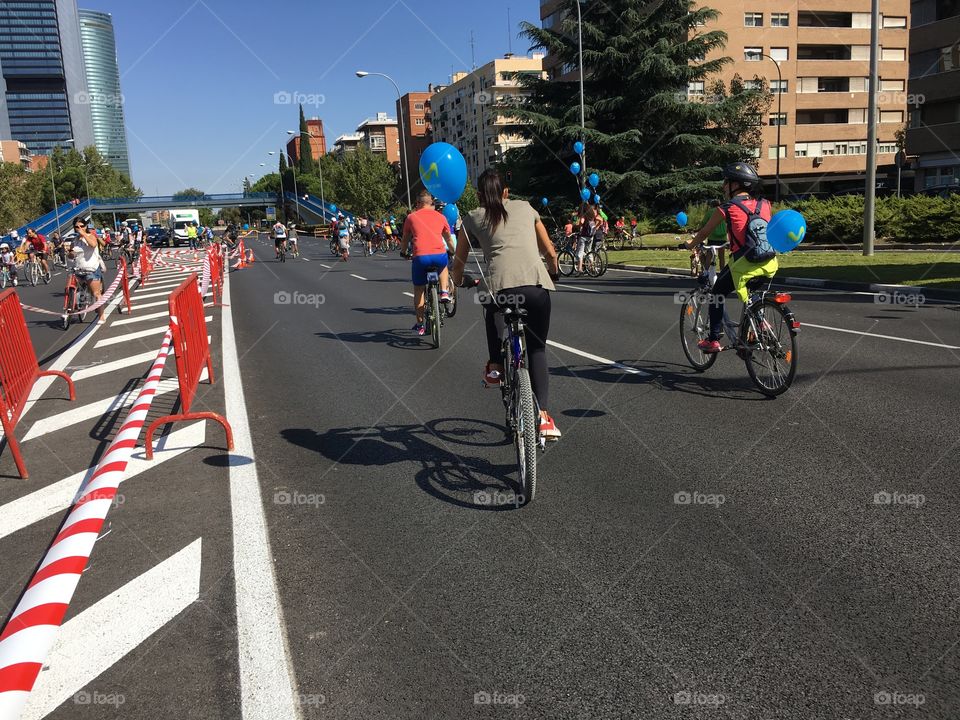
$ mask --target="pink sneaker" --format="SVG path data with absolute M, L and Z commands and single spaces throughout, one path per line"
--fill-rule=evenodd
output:
M 709 354 L 713 354 L 721 352 L 722 348 L 718 340 L 713 340 L 705 339 L 698 342 L 698 348 L 703 352 Z

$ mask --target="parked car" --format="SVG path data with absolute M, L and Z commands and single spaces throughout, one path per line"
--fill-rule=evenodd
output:
M 148 242 L 151 246 L 156 247 L 163 245 L 167 245 L 169 241 L 170 235 L 168 228 L 158 224 L 153 224 L 149 226 L 147 233 Z

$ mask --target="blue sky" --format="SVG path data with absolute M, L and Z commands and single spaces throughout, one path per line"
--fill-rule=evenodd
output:
M 426 88 L 427 83 L 444 84 L 454 70 L 468 69 L 471 63 L 470 32 L 474 33 L 478 66 L 508 51 L 507 9 L 511 16 L 513 52 L 526 54 L 529 42 L 516 36 L 521 19 L 539 23 L 538 0 L 484 0 L 463 4 L 433 0 L 371 0 L 353 3 L 337 0 L 255 2 L 251 0 L 165 0 L 159 3 L 124 0 L 79 0 L 79 6 L 112 13 L 115 26 L 133 179 L 146 195 L 167 194 L 191 185 L 207 192 L 238 192 L 243 176 L 276 166 L 277 158 L 266 155 L 286 143 L 286 129 L 297 129 L 298 106 L 275 103 L 277 93 L 298 93 L 319 104 L 303 107 L 307 115 L 323 118 L 328 141 L 355 128 L 363 119 L 384 110 L 394 117 L 396 91 L 385 78 L 355 78 L 356 69 L 390 73 L 404 92 Z

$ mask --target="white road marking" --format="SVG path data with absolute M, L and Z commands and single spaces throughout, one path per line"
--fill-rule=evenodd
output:
M 169 310 L 143 315 L 131 316 L 121 320 L 115 320 L 112 324 L 113 327 L 117 327 L 148 320 L 154 320 L 158 318 L 169 316 Z
M 548 340 L 546 344 L 548 345 L 597 362 L 615 367 L 627 373 L 642 376 L 650 376 L 649 373 L 616 362 L 608 359 L 579 350 L 575 348 L 558 343 L 554 341 Z
M 0 540 L 71 506 L 77 494 L 94 470 L 94 466 L 8 503 L 0 507 L 0 516 L 4 521 L 0 529 Z M 122 482 L 126 482 L 149 469 L 155 468 L 158 464 L 177 457 L 205 443 L 205 422 L 196 422 L 161 438 L 157 444 L 153 461 L 144 460 L 141 453 L 131 458 Z M 155 358 L 156 352 L 151 352 L 151 358 Z
M 131 305 L 134 310 L 140 310 L 148 308 L 163 306 L 169 306 L 168 300 L 162 300 L 145 303 L 133 302 L 134 298 L 131 298 Z M 135 298 L 138 300 L 140 298 Z
M 236 450 L 231 454 L 230 481 L 237 619 L 238 657 L 242 720 L 296 720 L 301 716 L 295 701 L 296 685 L 277 588 L 272 555 L 247 414 L 232 317 L 230 279 L 228 274 L 224 279 L 222 327 L 223 381 L 227 416 L 232 424 Z
M 412 293 L 404 291 L 403 294 L 409 297 L 413 298 L 416 296 Z
M 159 297 L 169 297 L 172 291 L 163 291 L 161 292 L 151 292 L 144 294 L 134 294 L 131 299 L 133 305 L 133 301 L 137 301 Z M 150 286 L 144 289 L 151 290 L 154 289 Z M 138 304 L 137 307 L 141 307 Z
M 172 282 L 166 282 L 154 283 L 152 277 L 148 282 L 146 289 L 157 290 L 168 289 L 172 291 L 182 284 L 183 280 L 176 280 Z
M 328 269 L 332 269 L 332 266 L 322 263 L 318 263 L 323 267 Z
M 75 382 L 104 374 L 110 373 L 124 368 L 142 364 L 146 367 L 149 362 L 156 357 L 156 351 L 152 350 L 146 352 L 103 364 L 97 364 L 74 372 L 71 377 Z
M 931 342 L 872 333 L 819 325 L 805 322 L 801 322 L 801 327 L 808 327 L 864 336 L 869 337 L 896 341 L 953 350 L 960 350 L 960 346 L 956 346 Z
M 91 606 L 63 624 L 48 659 L 48 665 L 39 676 L 22 715 L 22 720 L 41 720 L 126 656 L 176 617 L 198 599 L 200 589 L 202 540 L 198 538 L 185 548 Z
M 21 443 L 84 421 L 99 418 L 108 413 L 133 404 L 139 392 L 139 383 L 128 391 L 115 396 L 102 399 L 85 405 L 74 407 L 69 410 L 41 419 L 34 423 L 22 438 Z M 179 391 L 178 379 L 172 378 L 161 381 L 158 385 L 156 395 Z
M 351 277 L 366 281 L 368 279 L 367 278 L 354 274 L 351 273 Z
M 604 291 L 582 287 L 564 284 L 558 283 L 556 284 L 561 287 L 573 289 L 583 291 L 595 293 L 601 293 Z
M 164 334 L 168 327 L 167 323 L 161 327 L 129 333 L 115 337 L 102 340 L 95 344 L 94 348 L 106 347 L 122 343 L 141 338 Z M 205 316 L 206 322 L 211 322 L 213 318 L 212 316 Z

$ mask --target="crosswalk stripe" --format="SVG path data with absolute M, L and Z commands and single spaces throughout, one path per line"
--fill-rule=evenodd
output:
M 162 317 L 169 316 L 169 311 L 167 310 L 157 312 L 145 315 L 130 316 L 121 320 L 116 320 L 112 322 L 111 326 L 116 327 L 149 320 L 153 320 Z
M 0 528 L 0 540 L 18 531 L 70 507 L 80 489 L 96 467 L 77 473 L 4 505 L 0 506 L 0 517 L 4 518 Z M 137 456 L 130 459 L 123 482 L 126 482 L 158 464 L 177 457 L 203 444 L 205 440 L 205 423 L 199 421 L 163 437 L 157 445 L 153 462 Z
M 106 347 L 122 343 L 141 338 L 164 334 L 168 327 L 168 323 L 160 327 L 129 333 L 115 337 L 105 339 L 97 342 L 93 347 L 96 348 Z M 206 316 L 206 322 L 211 322 L 214 318 L 211 316 Z
M 103 364 L 99 364 L 86 368 L 79 369 L 70 376 L 74 382 L 109 373 L 128 367 L 144 364 L 144 371 L 148 369 L 147 364 L 156 357 L 156 351 L 151 350 L 146 352 Z
M 109 412 L 114 411 L 133 404 L 140 390 L 139 383 L 128 391 L 113 397 L 109 397 L 38 420 L 29 429 L 20 442 L 24 442 L 91 419 L 100 418 Z M 158 386 L 156 396 L 179 390 L 177 378 L 170 378 L 161 381 Z
M 152 292 L 144 294 L 139 294 L 137 293 L 132 296 L 132 300 L 138 301 L 143 299 L 147 299 L 159 297 L 169 297 L 171 291 L 164 291 L 162 292 Z M 151 290 L 154 288 L 149 287 L 145 289 Z
M 22 720 L 40 720 L 51 713 L 164 627 L 198 599 L 200 587 L 202 538 L 198 538 L 189 545 L 64 623 L 49 656 L 47 665 L 40 675 L 24 709 Z

